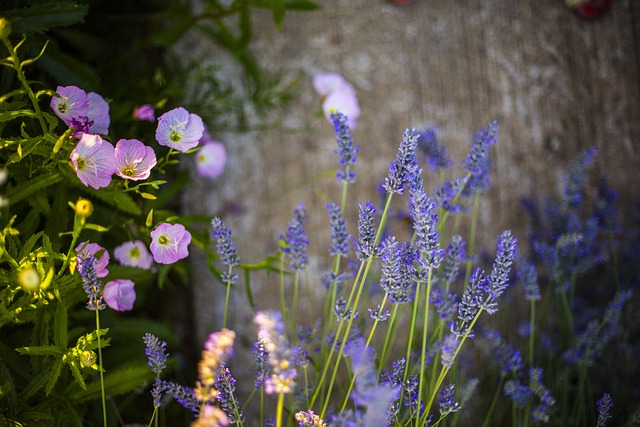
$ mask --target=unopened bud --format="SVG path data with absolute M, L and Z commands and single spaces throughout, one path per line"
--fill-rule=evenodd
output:
M 93 205 L 91 201 L 87 199 L 79 198 L 75 205 L 75 210 L 76 214 L 82 217 L 89 217 L 93 212 Z
M 9 21 L 2 17 L 0 17 L 0 38 L 4 39 L 8 37 L 10 34 L 12 29 L 11 24 Z

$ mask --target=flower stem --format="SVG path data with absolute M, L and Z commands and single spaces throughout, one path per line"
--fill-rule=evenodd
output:
M 99 316 L 99 310 L 96 310 L 96 324 L 98 347 L 99 366 L 101 389 L 102 404 L 103 416 L 103 421 L 104 427 L 107 427 L 106 403 L 104 382 L 102 356 L 101 338 L 101 334 Z

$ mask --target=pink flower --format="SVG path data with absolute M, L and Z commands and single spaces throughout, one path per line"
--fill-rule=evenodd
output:
M 73 119 L 83 116 L 86 117 L 88 113 L 87 95 L 85 91 L 75 86 L 65 86 L 67 87 L 58 86 L 56 92 L 60 97 L 55 96 L 51 98 L 50 106 L 56 115 L 68 126 L 70 125 Z
M 118 262 L 119 262 L 123 265 L 141 268 L 144 269 L 150 269 L 153 263 L 153 259 L 146 246 L 142 241 L 136 240 L 138 241 L 133 241 L 125 242 L 115 248 L 114 249 L 114 256 Z
M 150 147 L 146 146 L 138 140 L 134 139 L 129 140 L 125 139 L 121 139 L 116 143 L 115 150 L 115 158 L 116 168 L 115 173 L 119 176 L 125 179 L 136 180 L 142 180 L 147 179 L 150 175 L 150 170 L 155 166 L 157 162 L 154 150 Z
M 107 268 L 110 258 L 108 251 L 101 246 L 95 243 L 82 242 L 75 249 L 78 255 L 82 255 L 86 256 L 90 254 L 93 255 L 96 260 L 95 271 L 97 277 L 101 278 L 107 276 L 109 272 Z M 82 267 L 79 262 L 76 267 L 81 275 L 82 273 Z
M 198 115 L 189 113 L 186 109 L 180 107 L 164 113 L 160 118 L 155 136 L 159 144 L 173 148 L 179 151 L 184 152 L 198 145 L 200 139 L 202 138 L 204 130 L 204 125 L 202 120 Z
M 121 279 L 108 282 L 104 287 L 102 296 L 107 305 L 111 308 L 117 311 L 129 311 L 133 309 L 133 306 L 136 299 L 136 295 L 134 287 L 135 285 L 133 281 L 125 279 Z
M 116 169 L 115 150 L 113 146 L 108 142 L 103 140 L 99 135 L 83 134 L 75 149 L 71 153 L 70 158 L 77 176 L 84 185 L 97 189 L 108 186 L 111 182 L 111 178 Z
M 66 87 L 58 86 L 57 93 L 62 97 L 53 97 L 50 104 L 51 107 L 59 118 L 63 120 L 66 125 L 75 129 L 73 136 L 80 139 L 84 133 L 94 134 L 108 134 L 108 130 L 110 123 L 109 106 L 102 96 L 94 92 L 88 94 L 83 90 L 75 86 L 68 86 Z
M 347 117 L 350 129 L 355 129 L 357 126 L 357 120 L 360 114 L 360 109 L 356 94 L 354 87 L 339 74 L 335 73 L 318 73 L 313 78 L 313 85 L 316 91 L 323 97 L 322 106 L 323 112 L 327 120 L 331 122 L 330 115 L 333 112 L 340 112 Z
M 154 259 L 157 263 L 166 264 L 171 264 L 188 256 L 188 246 L 191 241 L 191 235 L 182 224 L 177 224 L 161 223 L 150 233 L 152 240 L 150 247 Z
M 197 154 L 196 163 L 198 175 L 209 178 L 215 178 L 219 176 L 223 173 L 227 158 L 225 147 L 222 143 L 215 141 L 211 141 L 204 144 L 204 145 Z
M 135 106 L 132 115 L 134 119 L 142 121 L 143 120 L 154 122 L 155 120 L 155 115 L 154 108 L 149 104 L 145 104 L 141 106 Z
M 91 92 L 87 95 L 88 111 L 87 117 L 89 122 L 89 129 L 87 133 L 108 135 L 108 130 L 110 123 L 109 108 L 109 104 L 104 100 L 102 96 L 93 92 Z

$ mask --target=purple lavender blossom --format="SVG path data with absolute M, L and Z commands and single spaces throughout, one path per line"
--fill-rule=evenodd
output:
M 261 388 L 268 377 L 269 369 L 268 358 L 268 354 L 266 351 L 264 342 L 261 340 L 257 340 L 254 344 L 253 350 L 255 362 L 256 364 L 254 382 L 257 389 Z
M 489 176 L 490 162 L 489 153 L 490 145 L 497 143 L 499 126 L 495 120 L 485 128 L 477 132 L 472 139 L 471 148 L 466 159 L 462 163 L 465 168 L 469 171 L 470 175 L 467 185 L 464 190 L 463 194 L 468 195 L 472 194 L 476 191 L 483 191 L 489 188 L 490 184 Z
M 523 408 L 530 402 L 532 393 L 530 389 L 525 385 L 520 382 L 521 381 L 516 379 L 512 379 L 505 382 L 504 391 L 505 395 L 509 397 L 516 406 L 520 408 Z
M 152 148 L 144 145 L 141 141 L 134 139 L 121 139 L 116 143 L 115 150 L 115 156 L 116 168 L 115 173 L 122 178 L 135 181 L 147 179 L 150 175 L 150 171 L 157 163 L 155 152 Z
M 447 335 L 442 342 L 441 353 L 441 357 L 440 359 L 443 366 L 447 368 L 451 368 L 455 361 L 456 351 L 459 344 L 457 336 L 455 333 Z
M 292 353 L 285 333 L 285 329 L 281 313 L 276 311 L 262 311 L 255 314 L 254 321 L 258 327 L 258 339 L 264 343 L 265 350 L 268 355 L 268 359 L 270 367 L 270 376 L 264 382 L 266 394 L 283 394 L 291 393 L 295 385 L 295 380 L 297 373 L 292 357 Z
M 568 174 L 565 180 L 565 186 L 563 198 L 565 206 L 569 209 L 575 209 L 579 208 L 582 202 L 582 192 L 584 185 L 584 174 L 587 167 L 593 162 L 594 158 L 599 152 L 593 147 L 581 152 L 569 167 Z
M 170 381 L 163 381 L 162 382 L 162 393 L 167 393 L 177 402 L 186 409 L 190 410 L 196 417 L 200 412 L 200 402 L 198 401 L 192 388 L 180 385 Z M 160 379 L 156 379 L 157 382 Z
M 75 249 L 78 258 L 77 267 L 78 271 L 82 276 L 83 272 L 83 265 L 80 260 L 91 254 L 95 258 L 94 271 L 96 277 L 101 278 L 106 277 L 110 271 L 107 269 L 110 259 L 109 252 L 104 248 L 98 244 L 94 243 L 82 242 Z
M 440 233 L 437 230 L 437 223 L 438 219 L 434 211 L 435 206 L 426 194 L 420 174 L 420 170 L 415 166 L 410 168 L 409 193 L 409 211 L 410 215 L 413 220 L 413 227 L 416 234 L 415 245 L 421 253 L 420 262 L 421 267 L 426 270 L 438 269 L 445 253 L 440 247 L 439 240 Z
M 468 332 L 469 336 L 473 338 L 473 332 L 468 330 L 469 324 L 475 317 L 479 310 L 483 301 L 482 287 L 486 281 L 485 273 L 478 267 L 470 276 L 469 283 L 463 293 L 461 302 L 458 305 L 458 322 L 451 322 L 451 331 L 459 337 L 463 336 Z
M 355 243 L 356 249 L 356 256 L 359 261 L 363 261 L 370 257 L 376 256 L 378 251 L 375 244 L 376 232 L 374 222 L 374 216 L 376 209 L 370 201 L 366 201 L 365 205 L 359 204 L 359 208 L 358 231 L 359 229 L 358 242 Z
M 466 244 L 460 235 L 457 234 L 452 237 L 450 244 L 446 248 L 446 253 L 442 276 L 445 283 L 452 284 L 455 280 L 457 278 L 460 265 L 465 258 L 465 250 Z
M 614 404 L 612 399 L 609 393 L 604 393 L 601 399 L 599 399 L 596 403 L 598 414 L 598 418 L 597 427 L 604 427 L 609 419 L 611 419 L 610 411 Z
M 345 221 L 340 206 L 336 203 L 331 203 L 326 206 L 329 213 L 331 236 L 332 241 L 329 247 L 329 251 L 330 255 L 335 256 L 347 257 L 350 253 L 350 249 L 348 241 L 349 236 L 347 233 Z
M 356 310 L 355 315 L 352 308 L 347 306 L 347 302 L 344 298 L 340 296 L 336 300 L 333 310 L 334 313 L 338 322 L 347 321 L 352 317 L 355 319 L 358 317 L 358 313 Z
M 230 424 L 241 424 L 244 420 L 244 416 L 240 408 L 240 401 L 235 398 L 235 380 L 227 367 L 223 365 L 220 368 L 216 377 L 215 386 L 219 393 L 217 397 L 220 407 L 226 414 Z
M 78 270 L 83 283 L 83 288 L 87 294 L 88 300 L 86 308 L 91 311 L 98 311 L 103 309 L 107 306 L 103 302 L 102 297 L 100 293 L 102 289 L 102 282 L 98 278 L 96 274 L 96 261 L 92 253 L 82 253 L 77 256 Z
M 368 309 L 369 317 L 379 322 L 383 322 L 387 320 L 388 319 L 390 315 L 390 311 L 387 309 L 383 309 L 381 305 L 379 304 L 378 303 L 377 308 L 373 309 L 370 308 Z
M 204 125 L 202 119 L 197 115 L 189 112 L 182 107 L 178 107 L 163 114 L 158 120 L 158 126 L 155 135 L 157 142 L 161 145 L 173 148 L 183 153 L 197 146 L 204 133 Z
M 454 394 L 455 388 L 454 384 L 449 384 L 442 389 L 440 394 L 441 398 L 439 402 L 439 409 L 441 416 L 445 416 L 450 413 L 458 412 L 461 408 L 460 404 L 456 402 Z
M 239 261 L 236 251 L 231 240 L 231 231 L 219 217 L 215 217 L 211 223 L 213 236 L 217 238 L 217 251 L 223 263 L 228 266 L 236 266 Z
M 302 271 L 308 262 L 308 258 L 306 252 L 307 247 L 309 243 L 307 234 L 304 229 L 306 218 L 306 212 L 302 203 L 300 203 L 299 207 L 294 210 L 294 217 L 289 221 L 287 233 L 279 237 L 285 244 L 283 251 L 289 255 L 290 265 L 291 270 L 295 272 Z
M 396 193 L 400 194 L 404 193 L 405 187 L 409 184 L 411 167 L 417 164 L 416 159 L 416 150 L 419 134 L 414 130 L 406 129 L 403 134 L 402 140 L 395 160 L 390 165 L 388 176 L 383 184 L 386 191 L 390 194 Z
M 498 247 L 495 261 L 494 262 L 491 274 L 487 276 L 483 289 L 488 294 L 488 298 L 484 302 L 482 306 L 490 315 L 497 311 L 497 304 L 494 300 L 501 295 L 508 285 L 509 277 L 509 273 L 517 252 L 517 240 L 508 229 L 499 235 L 498 240 Z
M 525 293 L 525 299 L 529 301 L 537 301 L 541 299 L 540 289 L 538 283 L 538 277 L 535 266 L 530 263 L 523 257 L 519 256 L 516 261 L 516 274 L 523 284 Z
M 166 352 L 166 342 L 160 341 L 157 337 L 150 333 L 146 333 L 143 337 L 143 341 L 146 347 L 145 351 L 148 361 L 148 366 L 150 366 L 152 370 L 158 377 L 166 367 L 166 362 L 168 355 Z
M 153 258 L 143 241 L 137 240 L 135 241 L 131 241 L 125 242 L 115 248 L 114 249 L 114 256 L 120 264 L 145 269 L 150 269 L 153 264 Z
M 453 165 L 453 161 L 447 157 L 447 151 L 445 146 L 438 141 L 438 129 L 433 127 L 429 127 L 423 132 L 419 132 L 418 139 L 417 151 L 422 160 L 430 165 L 434 170 L 447 169 Z
M 502 339 L 501 334 L 495 330 L 490 330 L 486 336 L 494 350 L 495 358 L 499 368 L 499 372 L 503 375 L 511 374 L 512 372 L 520 370 L 523 366 L 521 354 L 519 350 L 514 348 Z
M 539 399 L 540 404 L 534 406 L 532 411 L 533 417 L 533 421 L 537 423 L 542 422 L 546 423 L 549 421 L 552 409 L 555 404 L 556 400 L 551 394 L 550 390 L 546 388 L 542 382 L 542 369 L 531 367 L 529 371 L 529 387 L 533 395 Z
M 430 303 L 436 308 L 436 312 L 441 320 L 451 320 L 457 311 L 457 296 L 453 293 L 447 291 L 438 287 L 434 287 L 430 296 Z
M 185 258 L 189 255 L 188 246 L 191 241 L 191 235 L 182 224 L 178 224 L 160 223 L 150 234 L 152 240 L 150 247 L 154 259 L 157 263 L 164 264 L 172 264 L 181 259 Z
M 133 281 L 126 279 L 118 279 L 106 283 L 104 287 L 102 297 L 103 295 L 104 300 L 109 307 L 117 311 L 129 311 L 133 309 L 133 306 L 136 299 L 135 286 Z
M 336 176 L 340 182 L 353 182 L 355 179 L 355 174 L 350 167 L 356 163 L 356 157 L 359 147 L 353 145 L 353 140 L 351 135 L 347 117 L 340 112 L 335 113 L 331 113 L 330 118 L 333 123 L 336 136 L 336 140 L 338 148 L 335 152 L 340 158 L 341 169 L 338 171 Z
M 324 423 L 320 417 L 313 412 L 314 411 L 308 410 L 310 411 L 301 411 L 296 413 L 295 418 L 298 423 L 299 427 L 326 427 L 326 423 Z
M 77 176 L 84 185 L 97 189 L 108 186 L 116 169 L 115 148 L 107 141 L 105 141 L 99 136 L 84 133 L 77 145 L 71 153 L 70 158 Z

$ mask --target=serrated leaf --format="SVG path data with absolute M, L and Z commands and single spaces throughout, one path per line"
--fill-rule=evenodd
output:
M 17 34 L 22 34 L 38 32 L 42 32 L 54 27 L 67 26 L 83 21 L 88 12 L 88 5 L 82 5 L 75 2 L 67 1 L 69 2 L 42 2 L 29 7 L 16 10 L 10 10 L 2 13 L 12 22 L 13 31 Z
M 146 364 L 141 363 L 137 365 L 113 370 L 107 373 L 104 377 L 105 394 L 112 396 L 128 393 L 140 388 L 144 383 L 151 382 L 155 376 Z M 78 403 L 90 400 L 99 399 L 101 395 L 100 381 L 97 381 L 87 385 L 85 390 L 77 390 L 70 393 L 69 398 Z
M 78 366 L 74 363 L 73 363 L 68 364 L 68 365 L 76 381 L 76 382 L 81 388 L 86 390 L 86 385 L 83 377 Z
M 56 346 L 49 345 L 47 346 L 35 346 L 16 348 L 16 351 L 20 354 L 24 355 L 37 356 L 61 356 L 64 354 L 64 350 Z
M 46 389 L 45 390 L 45 394 L 48 396 L 52 391 L 61 373 L 63 365 L 64 364 L 62 358 L 58 358 L 55 363 L 53 367 L 49 372 Z
M 54 318 L 54 341 L 55 345 L 61 348 L 66 348 L 68 341 L 68 319 L 66 306 L 62 303 L 58 303 L 55 313 Z
M 22 247 L 18 256 L 18 259 L 21 261 L 32 251 L 33 247 L 43 234 L 43 232 L 38 232 L 38 233 L 31 235 L 31 237 L 26 241 Z
M 40 175 L 22 183 L 12 188 L 6 192 L 5 197 L 10 200 L 11 203 L 15 203 L 22 200 L 39 191 L 58 183 L 63 178 L 58 172 L 52 172 L 54 173 Z

